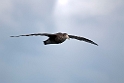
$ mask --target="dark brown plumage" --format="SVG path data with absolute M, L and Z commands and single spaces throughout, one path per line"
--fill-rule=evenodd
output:
M 47 40 L 43 41 L 45 45 L 50 44 L 59 44 L 64 42 L 65 40 L 70 38 L 75 39 L 82 41 L 84 41 L 98 46 L 99 45 L 94 42 L 86 38 L 78 36 L 70 35 L 69 35 L 66 33 L 59 33 L 61 32 L 53 34 L 43 33 L 30 34 L 24 35 L 15 36 L 11 36 L 9 37 L 14 37 L 27 36 L 40 36 L 38 35 L 43 36 L 48 36 L 49 38 Z

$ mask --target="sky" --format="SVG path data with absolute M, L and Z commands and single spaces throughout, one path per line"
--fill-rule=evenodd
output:
M 0 83 L 124 83 L 124 41 L 123 35 L 124 27 L 124 9 L 123 0 L 0 0 Z M 92 40 L 100 46 L 93 45 L 86 42 L 74 40 L 75 39 L 66 40 L 64 43 L 56 45 L 44 45 L 42 42 L 48 38 L 43 36 L 37 36 L 12 38 L 9 36 L 15 35 L 35 33 L 43 33 L 45 32 L 50 33 L 65 32 L 69 34 L 85 37 Z

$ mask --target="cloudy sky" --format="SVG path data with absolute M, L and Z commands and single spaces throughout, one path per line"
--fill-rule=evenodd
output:
M 124 24 L 124 0 L 0 0 L 0 83 L 124 83 Z M 12 38 L 8 36 L 33 33 L 46 32 L 51 33 L 62 32 L 66 32 L 69 34 L 73 34 L 85 37 L 90 39 L 96 42 L 100 46 L 96 46 L 85 42 L 70 39 L 59 45 L 49 45 L 45 46 L 42 41 L 46 40 L 48 37 L 26 37 Z

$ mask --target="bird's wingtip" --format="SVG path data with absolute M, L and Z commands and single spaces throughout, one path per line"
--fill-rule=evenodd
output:
M 12 37 L 20 37 L 18 36 L 9 36 Z
M 99 46 L 98 43 L 97 46 Z
M 94 43 L 96 46 L 100 46 L 98 44 Z
M 91 43 L 95 45 L 98 46 L 98 44 L 94 42 Z

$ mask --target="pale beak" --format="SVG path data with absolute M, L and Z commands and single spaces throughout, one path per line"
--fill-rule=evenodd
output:
M 69 36 L 67 35 L 66 34 L 66 38 L 70 40 Z

